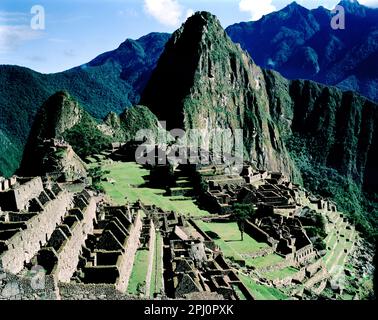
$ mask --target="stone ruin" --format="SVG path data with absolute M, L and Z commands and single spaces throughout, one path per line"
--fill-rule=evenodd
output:
M 43 141 L 43 144 L 39 147 L 43 149 L 44 159 L 43 157 L 41 164 L 40 173 L 43 174 L 50 179 L 54 181 L 67 182 L 72 182 L 76 180 L 87 178 L 87 174 L 85 164 L 77 154 L 76 154 L 71 145 L 64 140 L 52 138 Z
M 41 195 L 43 191 L 43 185 L 41 177 L 27 178 L 23 178 L 14 176 L 8 179 L 0 177 L 0 206 L 1 210 L 6 211 L 17 211 L 26 210 L 30 200 L 35 198 Z
M 131 271 L 134 257 L 142 227 L 139 207 L 122 206 L 118 207 L 97 206 L 97 200 L 91 192 L 84 189 L 80 192 L 70 192 L 54 182 L 43 183 L 41 177 L 27 178 L 13 177 L 9 179 L 1 179 L 0 204 L 0 273 L 4 279 L 5 286 L 0 293 L 0 298 L 43 299 L 61 299 L 78 298 L 85 289 L 82 285 L 93 284 L 111 285 L 105 289 L 113 297 L 123 296 Z M 43 275 L 43 289 L 34 288 L 30 276 L 37 267 Z M 17 290 L 10 290 L 11 286 L 19 288 Z M 9 292 L 15 293 L 12 297 Z
M 165 287 L 167 296 L 171 298 L 187 298 L 195 296 L 199 296 L 204 299 L 214 299 L 214 297 L 225 299 L 253 299 L 252 295 L 249 291 L 242 283 L 235 272 L 229 267 L 222 254 L 218 246 L 213 242 L 211 238 L 198 227 L 192 219 L 186 220 L 176 214 L 172 213 L 165 214 L 161 213 L 159 228 L 167 235 L 164 241 L 164 270 Z M 192 232 L 187 231 L 187 228 L 191 228 Z M 194 238 L 193 232 L 198 236 Z
M 301 222 L 301 213 L 304 207 L 309 206 L 319 212 L 324 217 L 337 212 L 337 205 L 332 201 L 314 196 L 301 187 L 292 183 L 282 174 L 278 172 L 270 172 L 263 170 L 258 170 L 249 164 L 245 164 L 240 174 L 230 175 L 225 175 L 223 166 L 202 166 L 197 168 L 197 174 L 207 186 L 203 203 L 210 212 L 216 212 L 228 217 L 232 214 L 232 207 L 234 203 L 241 203 L 254 206 L 257 214 L 253 218 L 246 222 L 245 231 L 253 238 L 258 241 L 267 243 L 273 251 L 285 258 L 285 265 L 299 267 L 301 271 L 297 275 L 305 282 L 307 278 L 304 268 L 320 260 L 321 255 L 316 251 Z M 313 275 L 309 276 L 312 280 L 306 285 L 319 293 L 325 288 L 326 279 L 330 276 L 324 264 L 317 269 L 319 281 Z M 277 285 L 286 282 L 292 283 L 293 278 L 277 280 Z M 315 284 L 322 283 L 315 289 Z
M 127 291 L 137 252 L 145 249 L 148 253 L 147 274 L 139 297 L 151 297 L 150 289 L 152 284 L 156 253 L 162 250 L 161 278 L 162 288 L 159 298 L 187 298 L 196 295 L 210 298 L 215 296 L 227 299 L 255 299 L 250 292 L 240 280 L 238 275 L 226 262 L 219 248 L 191 219 L 187 221 L 182 215 L 139 203 L 114 206 L 99 201 L 90 191 L 70 192 L 55 182 L 44 183 L 40 177 L 30 178 L 13 177 L 9 179 L 0 178 L 0 266 L 10 283 L 16 283 L 20 289 L 16 297 L 35 299 L 134 299 Z M 232 213 L 232 203 L 239 202 L 255 205 L 259 214 L 246 223 L 245 231 L 255 239 L 269 244 L 269 249 L 284 257 L 286 263 L 301 268 L 296 275 L 286 279 L 275 280 L 273 284 L 278 286 L 296 282 L 303 284 L 303 288 L 321 292 L 325 287 L 329 274 L 319 258 L 298 217 L 304 196 L 310 204 L 322 210 L 337 212 L 336 205 L 329 201 L 313 197 L 297 186 L 291 183 L 280 173 L 253 170 L 250 166 L 246 166 L 240 175 L 226 174 L 224 165 L 212 166 L 199 166 L 197 170 L 207 184 L 208 203 L 221 213 Z M 45 285 L 41 290 L 31 290 L 27 284 L 36 267 L 43 269 Z M 156 238 L 158 233 L 163 237 L 163 244 L 157 245 Z M 195 230 L 196 238 L 187 230 L 188 226 Z
M 71 195 L 64 190 L 62 190 L 58 184 L 53 184 L 49 186 L 44 186 L 40 177 L 30 179 L 20 178 L 15 179 L 16 183 L 9 189 L 5 190 L 0 193 L 0 206 L 4 209 L 0 214 L 0 266 L 7 272 L 15 274 L 21 271 L 24 267 L 38 251 L 40 247 L 44 245 L 51 236 L 57 224 L 64 216 L 71 202 Z
M 253 296 L 249 291 L 242 283 L 235 272 L 230 268 L 219 250 L 212 241 L 206 240 L 191 240 L 171 239 L 167 248 L 169 259 L 169 265 L 167 269 L 167 277 L 172 279 L 168 286 L 168 292 L 171 291 L 175 298 L 182 298 L 195 293 L 216 293 L 226 299 L 230 299 L 234 300 L 243 299 L 254 300 Z
M 77 268 L 71 278 L 72 282 L 83 284 L 92 284 L 97 283 L 114 285 L 114 289 L 124 293 L 126 291 L 128 280 L 131 274 L 133 259 L 138 246 L 138 240 L 142 227 L 142 223 L 140 213 L 137 209 L 123 206 L 117 207 L 102 207 L 93 227 L 93 231 L 87 238 L 82 246 Z
M 293 261 L 293 265 L 300 265 L 312 260 L 315 256 L 316 252 L 299 219 L 295 217 L 286 217 L 279 215 L 268 215 L 262 214 L 253 218 L 253 221 L 247 221 L 245 228 L 245 231 L 251 235 L 255 239 L 267 243 L 272 246 L 275 251 L 289 260 Z

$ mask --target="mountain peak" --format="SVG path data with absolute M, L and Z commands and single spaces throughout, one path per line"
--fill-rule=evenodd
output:
M 193 14 L 193 15 L 189 17 L 184 25 L 189 22 L 191 22 L 196 21 L 198 24 L 198 21 L 202 21 L 206 24 L 212 23 L 216 23 L 220 25 L 220 23 L 217 17 L 211 13 L 206 11 L 198 11 Z
M 39 123 L 40 129 L 39 135 L 45 139 L 60 137 L 63 132 L 76 125 L 81 120 L 84 110 L 79 105 L 77 101 L 72 98 L 68 92 L 64 91 L 58 91 L 49 98 L 42 107 L 39 113 L 39 116 L 41 123 Z
M 302 7 L 295 1 L 291 2 L 287 7 L 292 8 Z
M 222 27 L 220 22 L 217 17 L 209 12 L 203 11 L 198 11 L 190 17 L 187 20 L 173 35 L 173 40 L 182 37 L 183 34 L 193 38 L 199 39 L 198 36 L 200 36 L 200 39 L 206 34 L 211 31 L 213 32 L 224 33 L 223 27 Z
M 281 10 L 282 11 L 287 13 L 291 12 L 289 13 L 299 12 L 297 13 L 306 12 L 310 11 L 306 8 L 302 6 L 295 1 L 293 1 Z
M 362 5 L 356 0 L 341 0 L 338 5 L 343 7 L 344 8 L 346 13 L 361 17 L 365 17 L 366 15 L 366 10 L 368 9 L 366 6 Z
M 361 4 L 356 0 L 341 0 L 339 3 L 339 5 L 346 6 L 361 6 Z
M 244 61 L 250 61 L 246 54 L 236 45 L 230 39 L 222 27 L 218 19 L 209 12 L 202 11 L 197 12 L 186 21 L 172 36 L 168 42 L 155 70 L 142 95 L 141 104 L 148 106 L 152 111 L 156 113 L 161 120 L 167 120 L 167 125 L 172 128 L 183 127 L 187 119 L 183 118 L 184 114 L 178 112 L 172 115 L 172 109 L 182 106 L 182 100 L 186 98 L 191 91 L 195 91 L 200 85 L 197 80 L 201 78 L 203 82 L 207 83 L 216 81 L 215 78 L 222 78 L 222 71 L 230 68 L 230 60 L 235 61 L 237 57 Z M 160 107 L 165 104 L 165 108 Z

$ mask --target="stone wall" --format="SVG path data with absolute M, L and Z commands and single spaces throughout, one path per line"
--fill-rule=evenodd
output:
M 193 227 L 204 239 L 204 240 L 208 241 L 212 241 L 212 238 L 209 236 L 200 228 L 198 226 L 192 218 L 191 217 L 188 221 Z
M 122 256 L 120 262 L 118 266 L 120 276 L 116 284 L 116 289 L 123 293 L 127 290 L 129 279 L 132 271 L 135 255 L 136 252 L 139 246 L 139 239 L 142 227 L 141 215 L 139 211 L 136 215 L 133 226 L 131 230 L 125 246 L 125 251 Z
M 0 205 L 3 211 L 17 211 L 26 209 L 27 206 L 30 200 L 39 196 L 39 195 L 43 190 L 43 185 L 42 181 L 40 177 L 33 177 L 35 178 L 27 179 L 19 178 L 18 182 L 21 184 L 14 189 L 10 189 L 6 191 L 0 191 Z M 8 178 L 7 183 L 7 185 L 2 189 L 9 188 L 10 183 Z
M 284 261 L 274 264 L 264 267 L 257 268 L 257 271 L 263 273 L 279 270 L 280 270 L 287 267 L 293 266 L 293 261 L 288 260 L 284 260 Z
M 122 293 L 117 290 L 115 284 L 92 284 L 70 283 L 59 283 L 58 286 L 61 300 L 131 300 L 135 299 L 135 298 Z M 142 298 L 138 298 L 139 300 Z
M 17 210 L 21 210 L 27 207 L 29 201 L 33 198 L 38 197 L 41 192 L 43 192 L 43 184 L 41 178 L 42 177 L 36 177 L 31 179 L 31 180 L 24 183 L 23 184 L 20 180 L 21 185 L 14 190 L 17 208 Z
M 16 274 L 22 270 L 25 263 L 29 262 L 34 255 L 38 252 L 41 246 L 45 245 L 58 224 L 60 223 L 66 212 L 72 200 L 72 195 L 66 191 L 62 191 L 54 200 L 48 202 L 44 207 L 43 211 L 35 215 L 25 222 L 27 227 L 17 233 L 11 238 L 6 241 L 8 248 L 9 249 L 0 255 L 0 265 L 5 271 Z
M 309 276 L 313 276 L 319 269 L 320 268 L 324 266 L 324 263 L 322 259 L 320 258 L 313 263 L 306 267 L 306 270 Z
M 253 238 L 257 241 L 262 242 L 264 242 L 272 246 L 274 251 L 275 250 L 278 242 L 272 238 L 264 231 L 251 222 L 247 221 L 244 226 L 244 231 Z
M 53 277 L 44 275 L 43 270 L 39 270 L 43 273 L 37 272 L 34 273 L 29 271 L 29 273 L 21 276 L 5 273 L 0 270 L 0 300 L 56 300 L 60 298 L 57 288 L 57 283 Z
M 288 208 L 278 208 L 276 207 L 273 209 L 275 214 L 279 214 L 287 217 L 294 216 L 295 216 L 298 211 L 295 206 L 288 206 Z
M 73 228 L 71 228 L 71 237 L 65 242 L 57 253 L 58 255 L 58 260 L 57 264 L 52 272 L 59 281 L 64 282 L 69 282 L 78 264 L 79 260 L 79 254 L 81 250 L 81 246 L 84 245 L 86 239 L 89 234 L 93 233 L 94 228 L 93 223 L 96 216 L 96 203 L 94 199 L 95 198 L 91 198 L 88 206 L 84 209 L 83 216 L 83 220 L 77 222 Z
M 16 176 L 12 176 L 12 177 L 7 179 L 3 177 L 0 177 L 0 191 L 5 191 L 17 183 L 17 178 Z
M 303 263 L 312 259 L 316 254 L 316 253 L 313 248 L 313 245 L 311 244 L 308 245 L 300 249 L 295 252 L 295 258 L 298 263 Z
M 320 282 L 328 278 L 329 276 L 329 274 L 325 267 L 323 268 L 319 271 L 305 283 L 305 287 L 309 289 L 313 287 L 315 284 Z
M 323 280 L 319 286 L 315 288 L 312 288 L 312 291 L 316 294 L 318 295 L 322 293 L 322 291 L 326 288 L 327 284 L 327 280 Z
M 303 279 L 304 281 L 306 275 L 305 272 L 305 268 L 301 268 L 300 270 L 293 275 L 291 276 L 286 277 L 282 279 L 274 279 L 272 283 L 278 287 L 283 286 L 287 286 L 291 284 L 294 280 L 296 281 L 303 282 Z

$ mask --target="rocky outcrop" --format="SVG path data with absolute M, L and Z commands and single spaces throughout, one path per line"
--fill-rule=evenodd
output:
M 127 109 L 120 115 L 113 112 L 108 114 L 102 123 L 93 118 L 66 92 L 57 92 L 46 101 L 37 114 L 23 157 L 19 174 L 25 176 L 43 175 L 48 173 L 58 177 L 64 176 L 64 180 L 71 181 L 86 175 L 86 169 L 82 159 L 90 155 L 98 153 L 109 147 L 111 142 L 120 141 L 124 142 L 134 139 L 139 129 L 151 130 L 153 135 L 157 132 L 159 125 L 157 118 L 146 106 L 135 106 Z
M 88 145 L 93 144 L 99 146 L 104 145 L 112 140 L 97 129 L 98 123 L 85 111 L 81 107 L 67 92 L 57 92 L 46 101 L 37 114 L 35 121 L 24 152 L 19 174 L 26 176 L 40 175 L 57 172 L 74 177 L 79 172 L 85 173 L 85 167 L 78 155 L 83 156 Z
M 157 115 L 159 119 L 167 121 L 168 128 L 199 129 L 204 129 L 209 133 L 213 128 L 229 129 L 233 132 L 238 129 L 243 129 L 245 158 L 253 161 L 258 167 L 285 172 L 288 176 L 293 173 L 294 167 L 281 137 L 287 133 L 281 129 L 286 125 L 280 124 L 281 119 L 272 114 L 263 70 L 254 64 L 249 55 L 231 41 L 222 28 L 217 18 L 209 13 L 205 12 L 198 12 L 190 18 L 180 29 L 176 31 L 168 42 L 155 70 L 142 96 L 141 103 L 148 106 Z

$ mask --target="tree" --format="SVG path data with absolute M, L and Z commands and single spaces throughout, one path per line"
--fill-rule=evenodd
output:
M 248 204 L 243 204 L 235 203 L 233 206 L 233 215 L 237 223 L 239 230 L 241 234 L 241 241 L 245 240 L 244 239 L 244 235 L 245 223 L 248 219 L 252 218 L 255 213 L 255 210 L 252 205 Z

